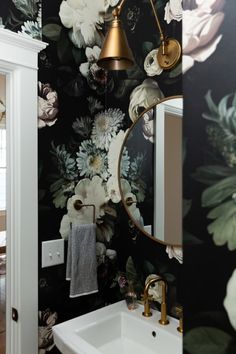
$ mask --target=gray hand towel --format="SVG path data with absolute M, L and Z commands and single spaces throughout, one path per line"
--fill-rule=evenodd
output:
M 97 277 L 96 245 L 96 224 L 88 224 L 86 225 L 72 225 L 69 236 L 68 241 L 67 268 L 66 266 L 66 279 L 70 281 L 70 297 L 77 297 L 94 293 L 98 292 Z

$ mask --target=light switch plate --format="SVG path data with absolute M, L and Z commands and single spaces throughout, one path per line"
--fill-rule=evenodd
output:
M 64 262 L 64 239 L 55 239 L 57 240 L 53 240 L 42 242 L 42 268 L 48 267 L 56 265 L 63 264 Z

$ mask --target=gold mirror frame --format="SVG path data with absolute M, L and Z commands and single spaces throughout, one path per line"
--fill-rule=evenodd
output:
M 120 173 L 121 167 L 122 154 L 127 140 L 132 130 L 135 126 L 142 118 L 145 113 L 162 103 L 168 101 L 172 99 L 176 99 L 181 98 L 183 99 L 183 95 L 175 95 L 173 96 L 169 96 L 152 105 L 143 111 L 138 117 L 135 122 L 134 121 L 128 130 L 128 131 L 122 144 L 119 156 L 118 167 L 118 179 L 119 189 L 121 197 L 122 203 L 130 219 L 140 232 L 151 239 L 157 242 L 166 246 L 178 247 L 182 247 L 182 243 L 180 244 L 171 244 L 161 240 L 145 231 L 133 217 L 129 210 L 128 210 L 126 201 L 125 201 L 123 193 L 121 186 L 121 177 Z

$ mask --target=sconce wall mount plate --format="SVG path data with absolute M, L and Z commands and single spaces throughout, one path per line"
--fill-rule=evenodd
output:
M 166 38 L 164 42 L 165 49 L 165 53 L 163 54 L 161 49 L 163 49 L 160 47 L 157 54 L 157 59 L 160 66 L 162 69 L 167 70 L 171 69 L 176 66 L 176 65 L 179 61 L 182 53 L 180 43 L 175 39 L 169 38 L 171 39 Z

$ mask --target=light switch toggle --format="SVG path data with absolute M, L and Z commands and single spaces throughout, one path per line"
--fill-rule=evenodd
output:
M 48 267 L 56 265 L 63 264 L 64 262 L 64 239 L 55 239 L 57 240 L 53 240 L 42 242 L 42 268 Z

